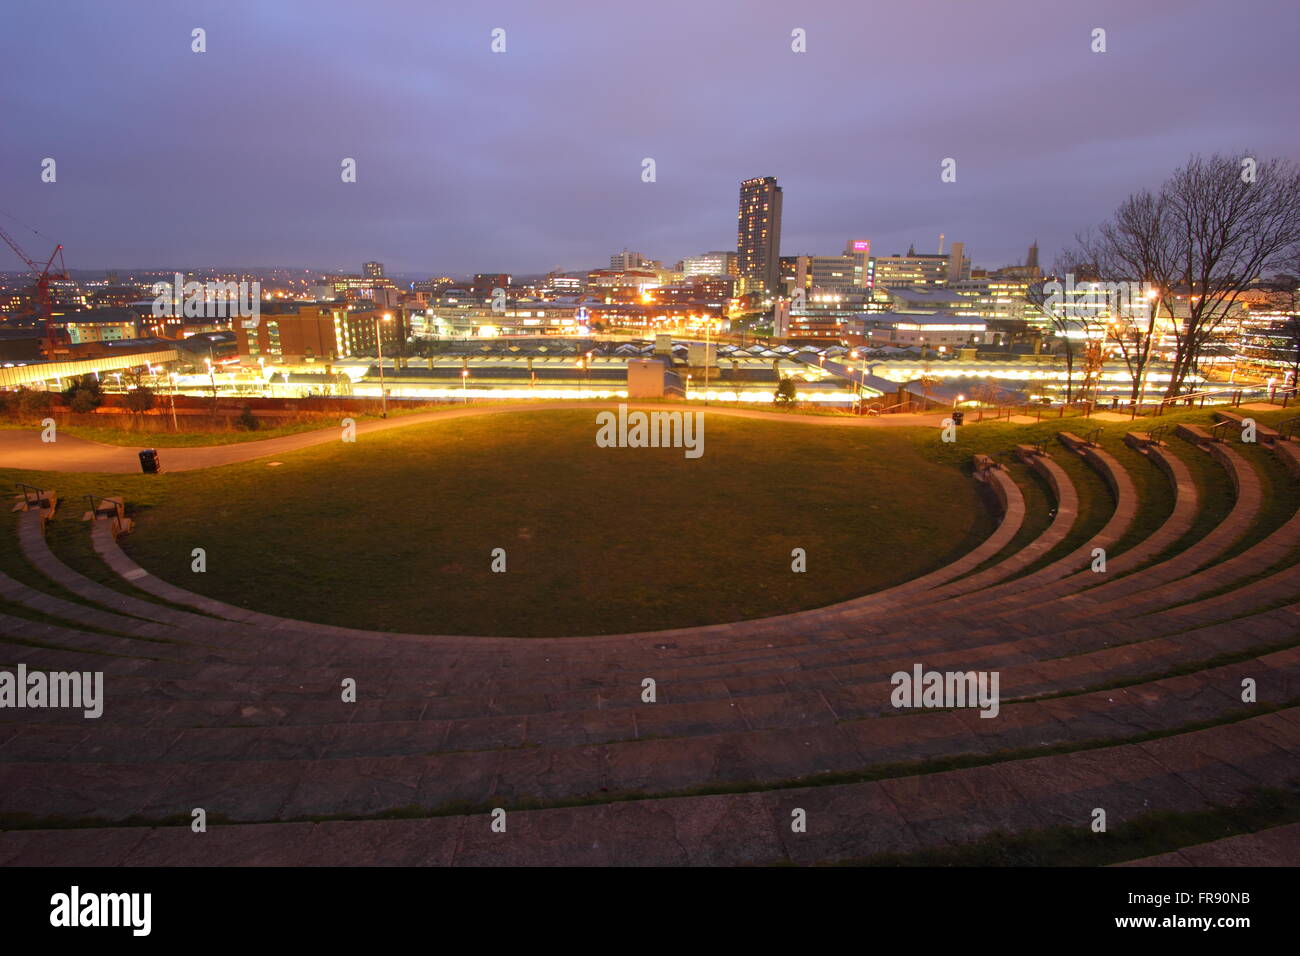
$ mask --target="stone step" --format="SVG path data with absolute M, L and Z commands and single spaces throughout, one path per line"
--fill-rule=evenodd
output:
M 1183 848 L 1167 853 L 1126 862 L 1115 865 L 1127 867 L 1300 867 L 1300 823 L 1294 823 Z
M 968 843 L 1000 833 L 1027 834 L 1053 826 L 1090 827 L 1097 807 L 1105 810 L 1110 833 L 1156 810 L 1191 812 L 1244 801 L 1256 786 L 1290 787 L 1300 749 L 1300 719 L 1295 708 L 1193 733 L 1132 744 L 863 783 L 618 802 L 542 810 L 508 811 L 505 833 L 492 831 L 490 814 L 393 820 L 350 820 L 315 823 L 216 825 L 197 835 L 186 826 L 11 830 L 0 833 L 0 865 L 302 865 L 306 864 L 575 865 L 743 865 L 850 861 Z M 291 796 L 284 781 L 252 777 L 224 781 L 220 793 L 253 811 L 277 811 Z M 808 822 L 803 832 L 791 826 L 796 814 Z M 371 793 L 385 785 L 376 781 L 367 784 Z

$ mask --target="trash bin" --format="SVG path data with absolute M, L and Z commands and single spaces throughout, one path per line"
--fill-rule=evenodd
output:
M 962 426 L 964 419 L 964 411 L 953 411 L 951 416 L 955 426 Z
M 148 474 L 156 474 L 160 472 L 160 462 L 158 456 L 158 452 L 154 449 L 145 449 L 138 452 L 142 472 Z

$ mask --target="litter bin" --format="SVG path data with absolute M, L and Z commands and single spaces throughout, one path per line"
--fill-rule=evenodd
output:
M 962 426 L 964 419 L 964 411 L 953 411 L 951 417 L 955 426 Z
M 160 462 L 158 456 L 158 452 L 154 449 L 145 449 L 138 452 L 142 472 L 148 474 L 156 474 L 160 472 Z

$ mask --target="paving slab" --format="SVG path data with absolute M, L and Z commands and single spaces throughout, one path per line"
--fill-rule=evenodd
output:
M 418 801 L 421 781 L 432 760 L 421 757 L 385 757 L 343 761 L 325 760 L 304 763 L 296 786 L 278 813 L 263 818 L 307 818 L 345 813 L 361 816 L 376 815 L 414 806 Z
M 13 867 L 21 866 L 100 867 L 120 866 L 151 832 L 147 827 L 133 828 L 99 828 L 55 830 L 11 830 L 0 832 L 0 866 Z
M 1205 866 L 1214 867 L 1300 867 L 1300 824 L 1289 824 L 1183 848 L 1173 852 L 1125 862 L 1117 865 L 1127 867 Z

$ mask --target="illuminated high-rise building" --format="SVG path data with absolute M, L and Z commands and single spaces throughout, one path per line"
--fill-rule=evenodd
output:
M 780 288 L 779 254 L 782 208 L 782 190 L 773 176 L 742 181 L 740 189 L 737 242 L 737 264 L 739 276 L 746 292 L 761 290 L 775 294 Z

